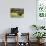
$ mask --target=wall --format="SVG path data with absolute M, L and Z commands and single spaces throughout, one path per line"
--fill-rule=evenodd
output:
M 6 32 L 9 32 L 11 30 L 8 30 L 9 28 L 18 26 L 19 28 L 19 32 L 30 32 L 31 36 L 32 35 L 32 31 L 33 32 L 31 28 L 29 27 L 33 24 L 36 24 L 36 0 L 1 0 L 0 3 L 0 34 L 2 34 Z M 24 8 L 24 18 L 11 18 L 10 15 L 10 8 Z

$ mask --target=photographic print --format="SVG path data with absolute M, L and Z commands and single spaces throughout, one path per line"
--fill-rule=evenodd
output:
M 24 17 L 24 9 L 22 8 L 11 8 L 10 11 L 10 16 L 13 17 Z
M 37 0 L 37 14 L 39 18 L 43 18 L 46 17 L 46 0 Z

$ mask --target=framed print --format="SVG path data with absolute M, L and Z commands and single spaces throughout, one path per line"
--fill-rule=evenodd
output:
M 24 17 L 24 8 L 11 8 L 10 11 L 10 16 L 13 17 Z
M 46 0 L 37 0 L 37 16 L 40 18 L 46 18 Z

